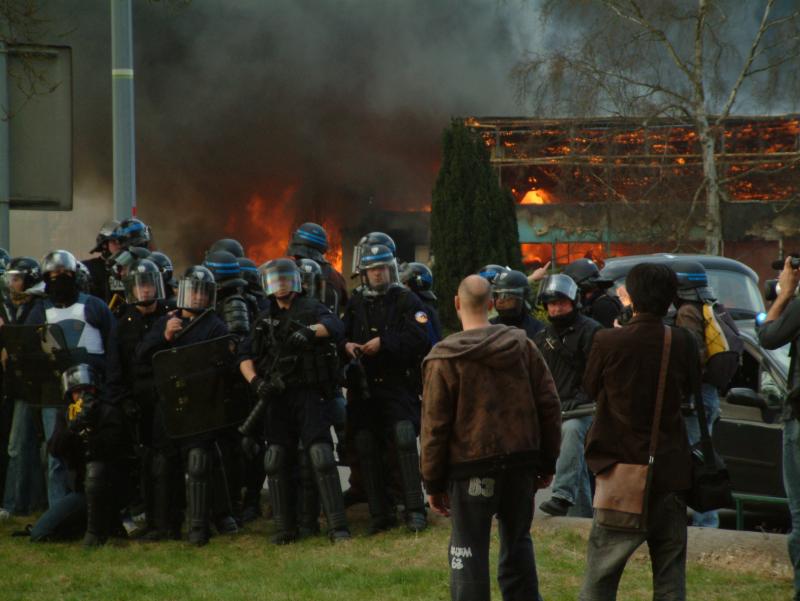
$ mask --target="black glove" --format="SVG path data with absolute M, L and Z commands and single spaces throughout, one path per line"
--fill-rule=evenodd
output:
M 260 399 L 264 399 L 271 393 L 271 388 L 268 381 L 258 375 L 251 380 L 249 384 L 252 391 L 255 396 Z
M 256 457 L 260 449 L 260 445 L 256 439 L 248 435 L 244 435 L 241 440 L 241 448 L 243 453 L 248 460 L 252 460 Z
M 315 339 L 315 330 L 309 327 L 305 327 L 290 335 L 287 341 L 287 345 L 291 348 L 303 348 L 309 345 Z

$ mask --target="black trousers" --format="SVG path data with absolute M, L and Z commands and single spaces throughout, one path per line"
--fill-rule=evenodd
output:
M 448 491 L 450 501 L 452 530 L 449 549 L 451 597 L 454 601 L 486 601 L 490 599 L 489 551 L 492 520 L 497 515 L 500 544 L 498 568 L 498 581 L 504 601 L 541 601 L 532 540 L 530 533 L 533 514 L 536 474 L 531 470 L 507 470 L 489 476 L 450 481 Z

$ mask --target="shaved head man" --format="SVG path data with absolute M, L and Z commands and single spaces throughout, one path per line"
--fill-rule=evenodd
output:
M 530 530 L 535 489 L 549 485 L 560 446 L 561 410 L 553 379 L 539 351 L 520 328 L 490 323 L 487 316 L 492 304 L 492 291 L 487 279 L 471 274 L 460 283 L 454 303 L 464 329 L 436 344 L 423 363 L 424 378 L 421 441 L 421 467 L 432 510 L 451 517 L 452 531 L 449 548 L 451 572 L 451 599 L 462 601 L 489 599 L 489 531 L 493 515 L 497 514 L 501 542 L 500 565 L 500 586 L 504 599 L 540 599 Z

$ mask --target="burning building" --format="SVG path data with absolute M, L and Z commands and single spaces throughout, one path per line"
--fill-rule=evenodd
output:
M 704 198 L 694 199 L 703 177 L 698 137 L 693 125 L 669 119 L 641 120 L 618 118 L 567 119 L 490 118 L 466 118 L 465 123 L 480 134 L 491 151 L 491 159 L 502 185 L 510 189 L 519 204 L 517 214 L 524 259 L 531 263 L 554 259 L 561 264 L 589 254 L 598 258 L 657 251 L 690 252 L 704 248 Z M 796 202 L 800 188 L 800 116 L 730 117 L 717 130 L 716 152 L 723 202 L 723 234 L 725 255 L 747 262 L 766 276 L 769 262 L 782 252 L 800 249 L 800 212 Z

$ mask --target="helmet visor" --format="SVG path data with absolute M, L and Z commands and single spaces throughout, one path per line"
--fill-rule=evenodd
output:
M 216 286 L 215 282 L 209 281 L 202 281 L 189 277 L 180 279 L 178 287 L 177 302 L 177 308 L 193 311 L 202 311 L 215 306 L 216 302 Z
M 150 271 L 141 273 L 137 272 L 131 273 L 126 277 L 124 282 L 125 288 L 125 299 L 128 304 L 148 304 L 157 300 L 163 300 L 165 296 L 163 280 L 161 273 L 149 272 Z
M 266 294 L 280 298 L 284 297 L 291 293 L 300 293 L 303 291 L 300 272 L 287 270 L 283 271 L 279 269 L 267 269 L 262 274 L 262 286 Z
M 378 262 L 365 267 L 362 262 L 360 273 L 362 284 L 368 289 L 376 293 L 385 293 L 391 285 L 399 285 L 399 278 L 396 260 L 392 259 Z

